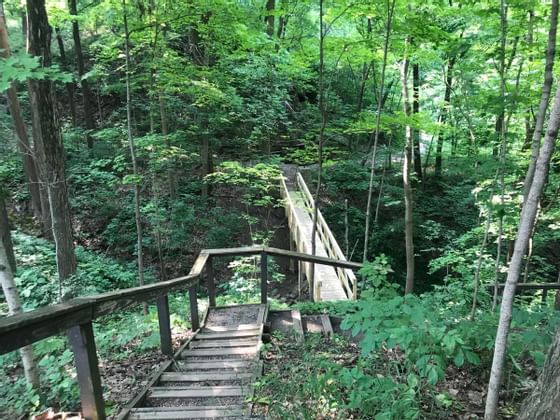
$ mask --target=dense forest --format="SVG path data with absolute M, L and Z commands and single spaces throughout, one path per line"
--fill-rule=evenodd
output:
M 302 172 L 318 205 L 312 213 L 315 233 L 319 207 L 348 260 L 364 264 L 358 275 L 358 300 L 315 302 L 282 261 L 270 261 L 271 306 L 341 317 L 341 331 L 329 339 L 313 336 L 302 345 L 278 335 L 263 350 L 269 361 L 252 402 L 270 418 L 348 419 L 495 418 L 559 419 L 560 395 L 560 153 L 554 149 L 560 123 L 560 90 L 557 54 L 558 0 L 423 1 L 383 0 L 191 0 L 176 2 L 161 0 L 0 1 L 0 278 L 4 294 L 0 298 L 0 319 L 78 297 L 162 281 L 187 274 L 201 249 L 264 245 L 289 249 L 279 180 L 287 170 Z M 0 356 L 0 418 L 22 418 L 52 410 L 62 412 L 81 410 L 72 351 L 64 333 Z M 155 304 L 146 305 L 100 318 L 94 325 L 108 416 L 117 415 L 161 361 Z M 220 305 L 259 301 L 258 269 L 254 257 L 242 257 L 216 264 Z M 172 295 L 169 302 L 175 346 L 190 327 L 184 296 Z M 534 288 L 520 294 L 522 283 Z M 201 302 L 208 292 L 201 286 Z

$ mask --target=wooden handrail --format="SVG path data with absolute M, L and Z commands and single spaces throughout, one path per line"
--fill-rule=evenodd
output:
M 76 298 L 66 302 L 36 309 L 31 311 L 0 318 L 0 354 L 15 350 L 21 347 L 54 335 L 72 326 L 93 321 L 97 318 L 176 291 L 189 289 L 197 285 L 210 257 L 241 256 L 265 254 L 263 255 L 282 257 L 347 269 L 360 269 L 362 265 L 354 262 L 339 260 L 270 247 L 258 246 L 226 249 L 214 249 L 202 250 L 190 271 L 189 275 L 171 280 L 94 295 Z
M 327 251 L 327 255 L 331 258 L 341 260 L 345 260 L 346 258 L 320 210 L 317 211 L 318 225 L 317 233 L 319 236 Z M 355 274 L 349 270 L 336 270 L 337 275 L 339 278 L 348 297 L 353 299 L 357 299 L 357 280 Z M 296 182 L 298 189 L 302 192 L 304 201 L 307 206 L 312 209 L 315 207 L 315 201 L 304 180 L 302 175 L 298 172 L 296 176 Z

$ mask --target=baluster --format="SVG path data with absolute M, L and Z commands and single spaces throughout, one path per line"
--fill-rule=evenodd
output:
M 92 323 L 88 323 L 75 326 L 67 330 L 67 336 L 73 351 L 77 374 L 83 415 L 86 420 L 105 420 L 105 413 L 102 389 Z

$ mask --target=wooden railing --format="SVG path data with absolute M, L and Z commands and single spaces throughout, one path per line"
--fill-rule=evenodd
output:
M 157 305 L 161 346 L 163 354 L 172 355 L 172 343 L 168 297 L 170 293 L 188 289 L 192 330 L 199 330 L 199 320 L 197 294 L 197 287 L 202 277 L 206 277 L 209 302 L 210 307 L 216 306 L 216 291 L 213 270 L 213 259 L 219 257 L 261 255 L 261 303 L 267 303 L 268 265 L 268 256 L 282 257 L 347 269 L 360 269 L 362 264 L 314 256 L 280 249 L 259 246 L 224 249 L 202 250 L 187 276 L 167 281 L 100 294 L 77 298 L 66 302 L 7 317 L 0 319 L 0 355 L 66 331 L 74 355 L 83 414 L 87 420 L 101 420 L 105 418 L 105 413 L 97 355 L 92 322 L 97 318 L 155 299 Z
M 560 283 L 518 283 L 516 286 L 516 294 L 520 294 L 525 291 L 536 290 L 542 290 L 542 302 L 544 303 L 547 298 L 549 290 L 560 290 Z M 487 289 L 491 294 L 495 293 L 495 285 L 488 285 Z M 505 289 L 505 284 L 498 284 L 498 294 L 503 293 L 504 287 Z
M 299 228 L 301 224 L 295 210 L 295 205 L 291 198 L 286 184 L 283 178 L 281 180 L 281 194 L 286 203 L 286 210 L 288 217 L 288 221 L 293 239 L 296 244 L 299 251 L 311 254 L 310 247 L 301 235 Z M 317 234 L 326 251 L 329 258 L 346 261 L 346 258 L 324 218 L 320 210 L 318 210 L 317 219 Z M 337 276 L 348 299 L 357 299 L 357 284 L 356 277 L 352 270 L 340 267 L 335 268 Z M 304 205 L 311 213 L 311 219 L 315 204 L 314 199 L 300 173 L 296 174 L 296 186 L 301 195 Z M 312 271 L 311 264 L 306 264 L 303 268 L 309 280 Z M 320 283 L 316 282 L 315 287 L 320 287 Z M 314 297 L 318 293 L 314 290 Z

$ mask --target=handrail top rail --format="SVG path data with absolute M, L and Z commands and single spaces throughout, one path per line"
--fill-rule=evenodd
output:
M 0 354 L 15 350 L 20 347 L 19 343 L 30 344 L 53 335 L 72 326 L 92 321 L 97 318 L 167 294 L 169 292 L 191 288 L 197 284 L 201 273 L 210 257 L 236 256 L 265 254 L 273 256 L 286 257 L 321 264 L 353 269 L 360 269 L 363 264 L 347 261 L 343 261 L 264 246 L 250 246 L 234 248 L 214 249 L 205 249 L 201 251 L 194 264 L 189 275 L 165 281 L 92 295 L 78 297 L 62 303 L 46 306 L 30 311 L 8 316 L 0 319 Z M 24 338 L 16 337 L 20 333 L 24 334 Z

